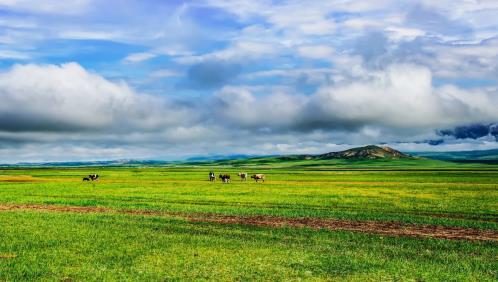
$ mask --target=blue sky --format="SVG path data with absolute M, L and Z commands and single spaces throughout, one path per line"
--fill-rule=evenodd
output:
M 489 0 L 396 1 L 392 0 L 366 1 L 334 0 L 327 1 L 213 0 L 186 1 L 90 0 L 56 1 L 0 0 L 0 162 L 133 158 L 176 159 L 197 155 L 246 153 L 259 154 L 319 153 L 367 144 L 387 144 L 406 151 L 437 150 L 466 150 L 496 148 L 498 135 L 498 2 Z

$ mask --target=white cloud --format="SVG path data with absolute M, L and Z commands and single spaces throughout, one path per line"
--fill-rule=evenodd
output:
M 262 71 L 258 71 L 250 73 L 243 75 L 243 78 L 251 80 L 254 79 L 276 77 L 282 77 L 296 79 L 305 76 L 310 78 L 314 78 L 314 80 L 322 82 L 327 82 L 324 78 L 325 76 L 329 76 L 333 74 L 337 74 L 334 69 L 326 68 L 293 68 L 291 69 L 275 69 Z
M 132 157 L 159 158 L 180 158 L 186 155 L 213 153 L 252 153 L 261 154 L 284 153 L 317 153 L 341 149 L 349 145 L 338 146 L 333 143 L 358 144 L 405 141 L 401 148 L 425 148 L 423 144 L 415 146 L 410 142 L 437 138 L 433 130 L 473 122 L 497 121 L 498 115 L 494 107 L 498 101 L 496 89 L 468 91 L 451 86 L 435 88 L 431 84 L 432 73 L 426 68 L 413 65 L 393 65 L 385 70 L 368 73 L 323 87 L 315 94 L 308 96 L 279 91 L 262 95 L 253 94 L 250 87 L 224 87 L 212 98 L 208 97 L 196 99 L 197 107 L 187 107 L 164 98 L 137 93 L 121 82 L 112 82 L 86 70 L 74 63 L 62 65 L 21 65 L 0 74 L 0 139 L 4 145 L 0 150 L 5 155 L 14 156 L 11 161 L 32 160 L 82 159 L 96 159 L 96 151 L 103 155 L 102 159 Z M 484 140 L 477 140 L 475 146 L 485 147 Z M 464 148 L 449 144 L 449 148 Z
M 150 77 L 155 78 L 164 78 L 181 76 L 182 74 L 181 72 L 170 70 L 165 69 L 163 70 L 159 70 L 155 71 L 150 74 Z
M 15 28 L 19 29 L 36 28 L 37 26 L 36 22 L 32 19 L 31 18 L 19 19 L 13 16 L 6 16 L 2 18 L 0 18 L 0 26 L 2 27 Z
M 323 87 L 314 95 L 309 96 L 280 93 L 258 97 L 245 88 L 226 87 L 216 95 L 221 104 L 217 112 L 226 120 L 246 128 L 268 129 L 272 131 L 285 131 L 342 130 L 360 133 L 361 129 L 370 128 L 362 133 L 363 138 L 381 140 L 401 138 L 419 138 L 422 133 L 429 134 L 438 128 L 445 128 L 469 123 L 492 122 L 498 119 L 498 114 L 493 107 L 498 101 L 497 93 L 481 90 L 469 91 L 450 86 L 436 88 L 432 87 L 432 75 L 429 69 L 413 65 L 392 65 L 385 70 L 370 72 Z M 391 138 L 384 134 L 390 132 Z
M 236 41 L 230 46 L 224 49 L 209 53 L 201 55 L 195 56 L 187 56 L 179 57 L 175 60 L 181 63 L 186 64 L 197 63 L 209 60 L 214 60 L 235 61 L 251 59 L 258 58 L 267 55 L 273 54 L 277 51 L 276 47 L 272 44 L 259 42 L 243 41 Z
M 312 102 L 325 118 L 336 119 L 340 123 L 347 123 L 363 125 L 375 125 L 394 128 L 428 129 L 456 125 L 460 123 L 475 122 L 485 119 L 498 118 L 492 111 L 484 111 L 486 102 L 468 98 L 477 96 L 463 91 L 455 92 L 456 88 L 451 90 L 445 89 L 433 89 L 430 71 L 425 68 L 408 65 L 395 65 L 390 67 L 386 71 L 370 72 L 369 77 L 322 88 L 313 99 Z M 485 95 L 483 97 L 492 98 Z
M 412 40 L 418 37 L 422 36 L 426 34 L 425 31 L 418 29 L 414 28 L 398 27 L 394 26 L 390 26 L 386 28 L 386 30 L 389 37 L 389 38 L 395 41 L 404 40 Z
M 333 48 L 330 47 L 326 45 L 310 45 L 306 46 L 302 46 L 298 48 L 298 51 L 300 55 L 307 58 L 316 59 L 330 59 L 334 52 Z
M 9 71 L 0 74 L 0 114 L 3 118 L 0 122 L 0 131 L 27 132 L 31 131 L 64 132 L 84 131 L 95 132 L 108 130 L 115 132 L 140 130 L 144 131 L 184 125 L 191 121 L 196 115 L 172 104 L 166 99 L 143 94 L 137 94 L 123 82 L 111 82 L 96 74 L 88 72 L 76 63 L 69 63 L 60 66 L 54 65 L 19 65 L 14 67 Z
M 264 129 L 271 129 L 277 127 L 289 127 L 294 123 L 296 118 L 300 113 L 300 108 L 305 100 L 304 97 L 287 95 L 282 93 L 278 93 L 259 98 L 254 97 L 247 89 L 234 87 L 226 87 L 217 93 L 216 97 L 218 100 L 218 108 L 215 114 L 221 119 L 237 127 L 241 127 Z
M 69 39 L 94 40 L 114 40 L 119 38 L 123 36 L 116 32 L 97 31 L 83 30 L 65 30 L 60 32 L 59 31 L 58 38 Z
M 143 52 L 141 53 L 136 53 L 128 55 L 125 59 L 124 57 L 124 62 L 131 63 L 137 63 L 145 61 L 156 57 L 158 55 L 156 54 L 147 52 Z
M 345 20 L 342 24 L 344 27 L 352 29 L 357 29 L 361 30 L 369 28 L 377 28 L 382 27 L 382 22 L 373 19 L 355 18 Z
M 432 53 L 435 58 L 428 58 L 424 63 L 432 68 L 437 76 L 451 78 L 476 78 L 480 79 L 485 78 L 495 79 L 498 72 L 498 39 L 493 39 L 482 42 L 478 42 L 473 44 L 461 44 L 428 46 L 424 49 Z
M 324 144 L 399 141 L 419 141 L 434 137 L 434 129 L 476 122 L 495 122 L 498 118 L 492 106 L 497 103 L 496 77 L 498 70 L 497 30 L 496 1 L 443 0 L 439 1 L 399 1 L 389 0 L 369 1 L 335 0 L 328 1 L 210 0 L 178 5 L 169 2 L 69 1 L 52 1 L 0 0 L 0 8 L 13 12 L 0 20 L 0 43 L 4 44 L 0 58 L 22 62 L 45 62 L 66 56 L 78 58 L 97 53 L 101 56 L 108 52 L 103 41 L 139 46 L 147 51 L 127 55 L 121 62 L 140 63 L 163 55 L 172 59 L 145 77 L 130 77 L 128 81 L 141 81 L 142 89 L 159 89 L 159 78 L 192 75 L 199 83 L 186 90 L 171 84 L 172 92 L 155 96 L 138 93 L 123 82 L 109 80 L 76 64 L 54 65 L 20 65 L 0 74 L 0 127 L 0 143 L 30 140 L 45 144 L 66 142 L 80 147 L 82 152 L 96 147 L 129 146 L 138 151 L 141 144 L 158 146 L 150 151 L 163 151 L 166 146 L 181 147 L 185 152 L 197 150 L 257 150 L 264 145 L 266 153 L 318 151 Z M 94 65 L 92 61 L 83 63 L 101 71 L 119 76 L 134 75 L 118 69 L 124 65 L 104 61 Z M 225 10 L 211 9 L 213 17 L 198 17 L 198 10 L 207 6 Z M 137 73 L 146 73 L 151 64 L 136 64 Z M 60 54 L 58 42 L 68 43 L 70 47 Z M 84 43 L 84 48 L 78 48 L 79 40 L 99 40 Z M 463 88 L 440 84 L 455 82 Z M 159 17 L 150 12 L 151 8 L 161 12 Z M 325 60 L 319 64 L 306 59 Z M 180 64 L 198 64 L 188 68 Z M 124 9 L 113 9 L 118 3 Z M 232 13 L 238 17 L 227 16 L 225 12 Z
M 26 52 L 22 52 L 6 50 L 0 50 L 0 59 L 9 59 L 26 60 L 30 58 L 30 56 Z
M 2 6 L 17 10 L 27 11 L 32 12 L 40 13 L 63 14 L 78 14 L 84 12 L 89 6 L 92 0 L 72 0 L 68 1 L 50 0 L 31 1 L 29 0 L 0 0 L 0 7 Z

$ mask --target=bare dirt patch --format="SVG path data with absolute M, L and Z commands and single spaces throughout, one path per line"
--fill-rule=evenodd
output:
M 65 212 L 88 213 L 97 213 L 112 212 L 115 211 L 107 208 L 97 207 L 73 206 L 69 206 L 47 205 L 25 204 L 20 204 L 18 205 L 0 205 L 0 211 L 21 210 L 38 210 L 42 211 Z
M 408 224 L 400 222 L 364 221 L 345 220 L 325 218 L 295 218 L 268 216 L 264 215 L 254 216 L 239 216 L 215 214 L 197 213 L 187 213 L 154 211 L 132 210 L 116 210 L 100 207 L 67 206 L 26 204 L 24 205 L 0 205 L 0 211 L 27 210 L 34 210 L 54 212 L 97 213 L 107 213 L 137 215 L 154 216 L 173 216 L 182 218 L 192 222 L 206 222 L 224 224 L 233 224 L 248 225 L 264 227 L 286 227 L 319 229 L 348 231 L 379 234 L 389 236 L 396 236 L 449 239 L 456 240 L 491 241 L 498 241 L 498 231 L 458 227 L 435 225 L 413 224 Z
M 493 230 L 486 230 L 458 227 L 452 227 L 436 225 L 405 224 L 400 222 L 361 221 L 315 218 L 289 218 L 262 216 L 241 217 L 237 216 L 214 215 L 210 215 L 200 219 L 192 217 L 188 217 L 193 221 L 201 221 L 214 222 L 226 224 L 245 224 L 258 226 L 279 227 L 292 227 L 334 230 L 339 230 L 379 234 L 391 236 L 426 237 L 449 239 L 481 240 L 488 241 L 498 241 L 498 232 Z
M 0 182 L 37 182 L 41 180 L 39 179 L 34 178 L 31 176 L 24 175 L 14 176 L 7 176 L 1 175 L 0 178 Z

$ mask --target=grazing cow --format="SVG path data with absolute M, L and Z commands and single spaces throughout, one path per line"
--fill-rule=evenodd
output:
M 247 173 L 243 172 L 237 174 L 241 179 L 241 181 L 246 181 L 247 179 Z
M 264 183 L 265 179 L 265 175 L 263 174 L 255 174 L 250 177 L 255 180 L 257 182 L 259 182 L 259 180 L 262 180 Z
M 89 179 L 93 181 L 98 181 L 99 177 L 99 175 L 97 174 L 92 174 L 88 176 Z
M 90 181 L 90 178 L 86 177 L 83 177 L 82 181 Z
M 223 174 L 225 175 L 220 174 L 219 177 L 222 181 L 224 183 L 230 183 L 230 175 L 228 174 Z
M 213 182 L 216 180 L 216 176 L 215 176 L 214 172 L 210 172 L 209 175 L 209 180 Z

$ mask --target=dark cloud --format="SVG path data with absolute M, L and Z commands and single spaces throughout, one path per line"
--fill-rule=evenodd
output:
M 429 140 L 426 142 L 430 145 L 435 146 L 440 145 L 444 143 L 444 140 L 442 139 L 438 139 L 436 140 Z
M 32 115 L 29 113 L 24 113 L 18 107 L 17 112 L 0 112 L 0 131 L 15 132 L 72 132 L 96 130 L 97 129 L 90 126 L 86 126 L 83 124 L 79 124 L 68 122 L 49 116 Z
M 208 60 L 191 66 L 187 73 L 187 81 L 182 85 L 190 88 L 209 89 L 217 88 L 222 86 L 232 81 L 239 75 L 241 71 L 241 67 L 239 64 L 233 63 L 227 61 L 219 60 Z
M 471 125 L 463 126 L 459 126 L 452 129 L 439 130 L 438 133 L 441 136 L 452 136 L 457 139 L 476 139 L 484 137 L 489 135 L 493 136 L 498 140 L 498 124 L 473 124 Z

